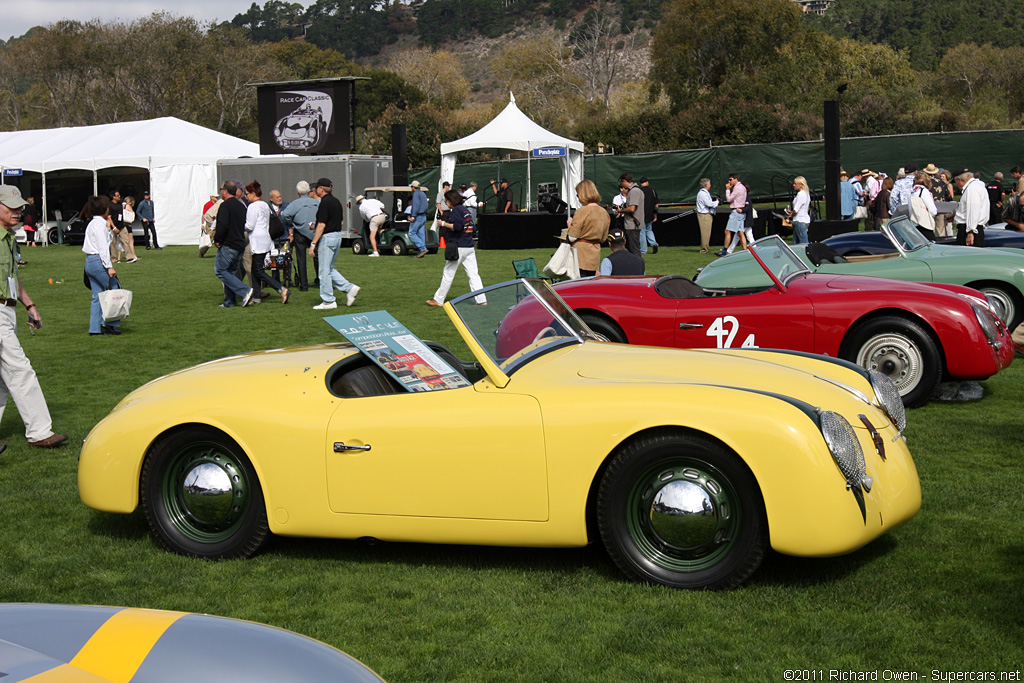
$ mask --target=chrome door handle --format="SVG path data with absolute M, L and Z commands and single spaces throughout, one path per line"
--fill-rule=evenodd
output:
M 704 325 L 699 323 L 679 323 L 679 329 L 683 329 L 687 330 L 692 329 L 699 329 L 704 327 Z
M 368 444 L 363 446 L 347 445 L 342 442 L 334 442 L 334 452 L 357 451 L 370 451 L 372 447 Z

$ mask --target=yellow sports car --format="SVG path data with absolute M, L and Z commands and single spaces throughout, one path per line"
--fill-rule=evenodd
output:
M 326 319 L 353 341 L 240 355 L 207 363 L 153 381 L 128 395 L 85 439 L 79 466 L 79 490 L 86 506 L 113 513 L 130 513 L 141 505 L 156 536 L 171 551 L 206 558 L 246 557 L 261 549 L 270 534 L 398 541 L 546 547 L 580 547 L 600 538 L 614 562 L 631 578 L 681 588 L 731 588 L 754 573 L 768 547 L 793 556 L 828 556 L 851 552 L 911 518 L 921 506 L 919 478 L 902 435 L 906 414 L 891 380 L 849 363 L 803 353 L 756 350 L 681 350 L 602 343 L 545 282 L 518 279 L 447 302 L 443 307 L 475 358 L 462 362 L 441 346 L 422 343 L 383 312 Z M 399 379 L 381 362 L 397 355 L 430 364 L 445 381 L 429 385 L 415 374 Z M 243 400 L 272 383 L 288 397 L 270 422 Z M 501 329 L 506 312 L 525 301 L 530 316 L 514 316 L 516 329 Z

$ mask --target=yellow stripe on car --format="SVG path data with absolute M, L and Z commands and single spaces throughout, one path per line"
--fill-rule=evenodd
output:
M 124 609 L 110 617 L 95 633 L 70 662 L 72 666 L 115 683 L 129 683 L 156 643 L 169 627 L 187 613 L 134 609 Z

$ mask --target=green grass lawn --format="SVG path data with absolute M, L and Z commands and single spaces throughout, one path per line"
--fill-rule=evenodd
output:
M 77 496 L 76 457 L 85 434 L 131 389 L 168 372 L 232 353 L 341 339 L 311 307 L 320 300 L 315 291 L 295 292 L 287 307 L 274 295 L 252 308 L 219 309 L 222 288 L 213 275 L 213 258 L 198 259 L 194 246 L 140 252 L 141 261 L 118 268 L 124 285 L 136 294 L 132 313 L 119 337 L 87 335 L 90 294 L 82 285 L 83 255 L 77 246 L 24 249 L 23 282 L 40 307 L 44 327 L 32 337 L 23 324 L 20 339 L 40 378 L 57 429 L 72 435 L 67 448 L 39 452 L 27 446 L 14 404 L 9 401 L 0 436 L 11 443 L 0 463 L 0 600 L 120 605 L 203 612 L 269 623 L 318 638 L 362 660 L 392 683 L 427 681 L 587 681 L 784 680 L 785 669 L 880 671 L 905 670 L 1015 671 L 1024 668 L 1024 428 L 1024 362 L 985 382 L 985 399 L 971 404 L 933 404 L 910 413 L 907 437 L 923 481 L 923 511 L 909 523 L 850 556 L 827 559 L 798 559 L 772 554 L 747 584 L 729 593 L 692 593 L 639 585 L 625 580 L 600 549 L 550 550 L 396 544 L 279 538 L 255 559 L 213 563 L 168 554 L 156 545 L 140 512 L 127 516 L 102 514 L 83 507 Z M 337 269 L 363 288 L 353 312 L 386 309 L 422 338 L 441 340 L 465 358 L 465 350 L 441 310 L 425 306 L 440 280 L 442 256 L 358 258 L 345 251 Z M 512 278 L 511 260 L 533 255 L 542 266 L 551 251 L 478 251 L 482 279 L 486 285 Z M 648 257 L 648 272 L 692 274 L 712 258 L 680 246 Z M 237 396 L 269 420 L 286 398 L 269 385 L 262 396 Z M 467 292 L 467 280 L 460 270 L 451 296 Z M 500 482 L 480 482 L 500 490 Z

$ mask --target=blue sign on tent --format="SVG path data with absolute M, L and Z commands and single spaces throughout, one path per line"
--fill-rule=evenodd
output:
M 6 168 L 2 170 L 5 177 L 18 176 L 22 176 L 23 171 L 19 168 Z
M 566 147 L 545 147 L 543 148 L 534 148 L 532 151 L 534 158 L 562 157 L 566 156 Z

